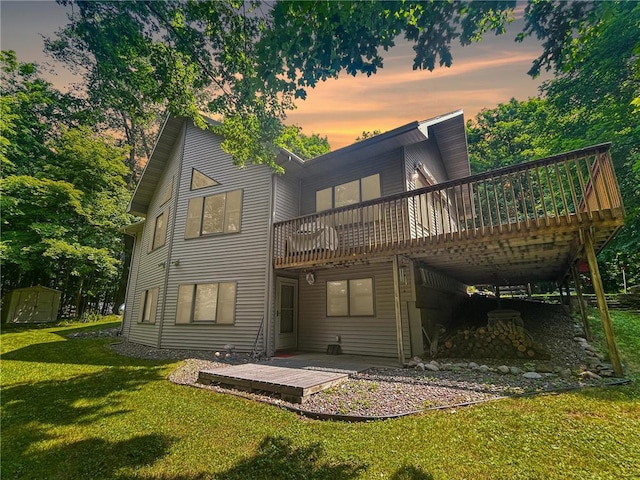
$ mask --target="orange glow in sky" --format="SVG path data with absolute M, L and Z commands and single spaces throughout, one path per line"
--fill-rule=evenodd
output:
M 290 113 L 287 122 L 300 125 L 306 134 L 316 133 L 328 137 L 333 150 L 352 143 L 363 131 L 379 130 L 383 132 L 416 120 L 421 120 L 459 109 L 464 110 L 466 119 L 472 119 L 482 108 L 492 108 L 513 98 L 523 100 L 537 95 L 539 86 L 546 77 L 531 79 L 526 73 L 542 49 L 533 39 L 521 44 L 513 41 L 523 22 L 519 18 L 509 27 L 506 36 L 488 35 L 482 42 L 464 47 L 455 44 L 453 51 L 453 64 L 451 68 L 439 67 L 432 72 L 412 70 L 413 50 L 404 40 L 398 39 L 396 47 L 385 53 L 384 68 L 371 77 L 342 75 L 337 79 L 327 81 L 308 91 L 307 101 L 297 101 L 297 109 Z M 15 50 L 20 61 L 47 62 L 42 52 L 43 46 L 42 36 L 52 36 L 55 31 L 66 23 L 66 9 L 52 1 L 11 1 L 1 0 L 0 5 L 1 34 L 0 41 L 1 48 Z M 72 75 L 57 68 L 58 76 L 47 78 L 60 88 L 72 80 Z M 521 17 L 521 6 L 515 17 Z

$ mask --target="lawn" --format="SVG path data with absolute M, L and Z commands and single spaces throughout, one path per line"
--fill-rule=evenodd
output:
M 312 421 L 280 409 L 241 398 L 173 384 L 165 379 L 178 363 L 136 360 L 115 355 L 107 347 L 113 338 L 65 339 L 65 334 L 116 325 L 114 316 L 93 324 L 72 324 L 43 328 L 3 327 L 1 338 L 2 431 L 1 444 L 2 479 L 130 479 L 354 479 L 358 478 L 423 479 L 469 479 L 640 478 L 640 315 L 614 312 L 613 319 L 623 359 L 633 380 L 630 385 L 500 401 L 462 409 L 438 411 L 392 420 L 356 424 Z M 594 330 L 601 340 L 601 331 L 594 317 Z

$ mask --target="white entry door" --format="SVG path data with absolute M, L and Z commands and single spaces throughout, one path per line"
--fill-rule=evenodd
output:
M 298 281 L 295 279 L 277 277 L 276 282 L 276 350 L 297 349 L 298 290 Z

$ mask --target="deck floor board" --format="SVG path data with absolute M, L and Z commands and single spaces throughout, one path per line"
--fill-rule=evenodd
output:
M 348 374 L 274 366 L 251 364 L 246 364 L 223 368 L 199 371 L 198 383 L 207 384 L 215 383 L 241 389 L 266 391 L 278 394 L 289 400 L 301 403 L 310 395 L 347 380 Z

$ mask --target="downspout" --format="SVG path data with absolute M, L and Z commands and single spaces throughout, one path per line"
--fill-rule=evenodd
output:
M 132 272 L 133 268 L 133 264 L 136 259 L 134 256 L 138 242 L 137 233 L 133 235 L 125 230 L 124 229 L 123 233 L 133 238 L 133 244 L 131 252 L 131 257 L 129 263 L 129 269 L 127 279 L 127 286 L 125 294 L 125 308 L 123 312 L 123 319 L 120 331 L 120 335 L 124 335 L 124 329 L 127 318 L 127 306 L 133 310 L 133 305 L 129 305 L 129 294 L 131 283 Z M 130 334 L 131 326 L 131 322 L 129 318 L 129 322 L 127 326 L 127 333 L 126 337 L 128 342 Z
M 277 184 L 276 179 L 276 173 L 271 173 L 271 189 L 269 201 L 269 214 L 267 223 L 268 231 L 267 251 L 265 256 L 266 260 L 266 268 L 265 275 L 266 281 L 263 320 L 264 325 L 263 336 L 263 351 L 269 356 L 269 341 L 271 333 L 271 322 L 272 302 L 273 296 L 272 292 L 274 272 L 273 265 L 273 242 L 274 230 L 273 226 L 275 218 L 275 201 Z
M 175 194 L 173 200 L 173 212 L 171 230 L 167 247 L 168 248 L 167 261 L 165 268 L 165 276 L 163 288 L 162 308 L 161 310 L 162 314 L 158 331 L 158 338 L 157 347 L 158 349 L 162 348 L 162 335 L 163 329 L 167 295 L 167 291 L 169 280 L 169 275 L 172 263 L 171 257 L 173 241 L 175 232 L 176 219 L 180 187 L 180 183 L 184 156 L 184 148 L 186 141 L 186 121 L 184 121 L 182 129 L 182 141 L 179 164 L 177 172 L 172 180 L 176 182 Z

